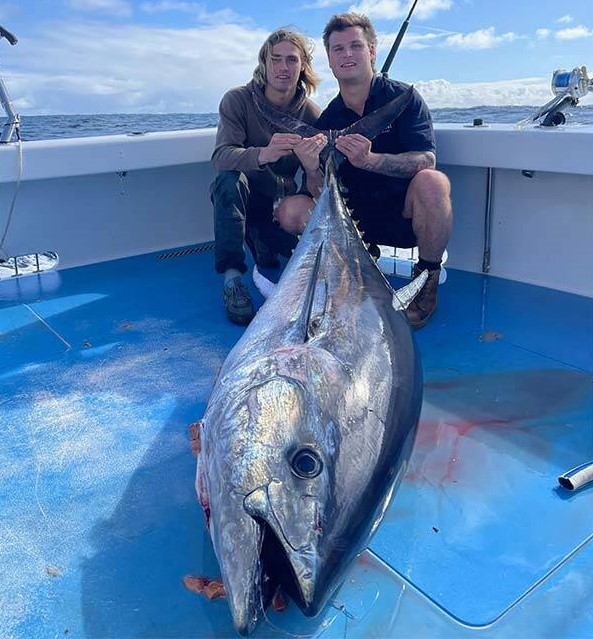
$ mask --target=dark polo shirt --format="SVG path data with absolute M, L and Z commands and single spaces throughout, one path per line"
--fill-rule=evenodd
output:
M 339 168 L 339 176 L 347 191 L 348 204 L 354 211 L 353 216 L 361 221 L 360 226 L 365 232 L 365 240 L 375 243 L 393 245 L 402 247 L 415 245 L 415 239 L 411 230 L 411 221 L 401 218 L 406 192 L 411 180 L 387 176 L 354 167 L 346 159 Z M 396 154 L 411 151 L 435 151 L 434 133 L 429 109 L 417 91 L 413 90 L 412 98 L 402 115 L 372 141 L 372 152 Z M 409 88 L 407 84 L 376 75 L 373 79 L 362 118 L 400 95 Z M 362 117 L 347 107 L 339 94 L 330 102 L 317 121 L 316 128 L 323 130 L 339 130 L 347 127 Z

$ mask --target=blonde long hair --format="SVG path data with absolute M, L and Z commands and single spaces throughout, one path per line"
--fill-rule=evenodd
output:
M 255 83 L 263 89 L 266 84 L 266 63 L 271 54 L 273 46 L 284 41 L 288 41 L 297 47 L 300 51 L 303 64 L 303 68 L 299 77 L 298 84 L 303 90 L 306 96 L 310 96 L 319 84 L 320 80 L 314 71 L 312 65 L 312 59 L 313 45 L 311 40 L 296 31 L 286 28 L 280 28 L 269 35 L 259 51 L 258 58 L 258 66 L 254 69 L 253 78 Z

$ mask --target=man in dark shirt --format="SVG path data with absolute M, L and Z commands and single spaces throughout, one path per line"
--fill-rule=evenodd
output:
M 339 169 L 339 177 L 347 190 L 348 206 L 353 209 L 353 217 L 359 220 L 366 241 L 371 243 L 371 252 L 378 252 L 377 244 L 406 248 L 418 246 L 419 259 L 412 272 L 415 277 L 427 268 L 429 276 L 424 288 L 407 310 L 408 319 L 415 329 L 424 326 L 436 308 L 437 289 L 441 262 L 450 234 L 452 222 L 449 181 L 443 173 L 435 170 L 435 141 L 430 113 L 420 95 L 414 90 L 411 100 L 402 115 L 372 141 L 357 133 L 338 137 L 335 147 L 348 158 Z M 375 74 L 377 38 L 370 20 L 365 16 L 353 13 L 332 16 L 324 31 L 323 39 L 332 71 L 338 81 L 340 92 L 322 113 L 315 126 L 321 130 L 341 130 L 402 94 L 409 86 Z M 278 213 L 283 228 L 297 228 L 306 222 L 305 206 L 298 202 L 291 209 L 290 202 Z M 301 157 L 303 165 L 312 163 L 311 159 Z
M 297 191 L 294 179 L 300 164 L 294 151 L 322 145 L 323 135 L 304 140 L 297 134 L 275 132 L 256 107 L 255 100 L 266 101 L 274 107 L 308 123 L 314 123 L 321 111 L 308 97 L 319 82 L 312 68 L 311 48 L 307 39 L 295 31 L 280 29 L 271 34 L 261 47 L 252 81 L 246 85 L 229 90 L 222 98 L 219 109 L 220 117 L 212 160 L 217 176 L 211 188 L 211 196 L 214 207 L 215 247 L 215 269 L 224 276 L 223 296 L 225 311 L 232 322 L 247 325 L 255 313 L 249 290 L 242 277 L 246 270 L 244 242 L 248 244 L 257 264 L 261 266 L 273 266 L 278 264 L 275 251 L 289 255 L 296 242 L 295 237 L 283 231 L 273 219 L 274 207 L 281 198 Z

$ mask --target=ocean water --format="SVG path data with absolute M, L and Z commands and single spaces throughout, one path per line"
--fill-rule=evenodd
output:
M 21 116 L 21 135 L 23 140 L 28 141 L 48 139 L 81 137 L 190 129 L 216 127 L 218 122 L 218 113 L 193 114 L 189 113 L 177 114 L 107 114 L 83 115 Z M 484 106 L 462 109 L 432 109 L 433 120 L 438 123 L 450 123 L 471 124 L 475 118 L 481 118 L 485 124 L 505 123 L 514 124 L 534 114 L 538 107 L 501 107 Z M 569 114 L 568 125 L 593 125 L 593 106 L 588 105 L 575 108 Z

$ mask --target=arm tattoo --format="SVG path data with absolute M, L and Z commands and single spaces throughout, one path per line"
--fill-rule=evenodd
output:
M 368 168 L 364 167 L 368 170 L 392 177 L 405 178 L 410 178 L 423 169 L 431 168 L 435 168 L 436 159 L 434 153 L 427 151 L 425 152 L 408 152 L 397 154 L 390 154 L 386 153 L 380 154 L 378 161 L 369 164 Z

